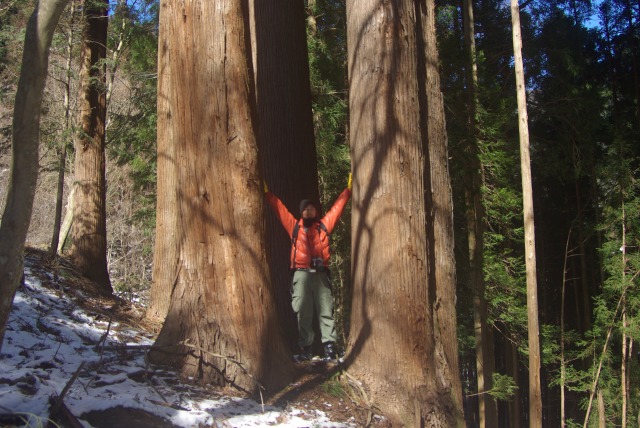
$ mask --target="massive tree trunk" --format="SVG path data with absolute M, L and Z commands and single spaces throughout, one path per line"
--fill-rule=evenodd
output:
M 443 109 L 438 77 L 432 2 L 389 1 L 360 1 L 347 2 L 352 160 L 354 172 L 352 251 L 354 285 L 349 350 L 347 357 L 348 370 L 363 381 L 374 402 L 397 426 L 464 426 L 457 352 L 455 325 L 455 282 L 453 251 L 451 191 L 449 186 Z
M 262 169 L 270 190 L 278 196 L 295 215 L 302 199 L 319 200 L 316 152 L 313 125 L 309 71 L 309 61 L 307 49 L 303 2 L 295 0 L 271 0 L 254 2 L 254 30 L 252 34 L 254 50 L 254 75 L 256 84 L 258 135 Z M 273 283 L 275 287 L 276 303 L 290 346 L 297 344 L 297 320 L 291 306 L 289 258 L 291 242 L 272 210 L 267 210 L 267 254 Z
M 155 263 L 175 264 L 166 270 L 172 274 L 154 278 L 164 290 L 170 290 L 167 317 L 151 354 L 152 361 L 174 365 L 185 375 L 199 378 L 206 383 L 230 385 L 255 393 L 261 385 L 270 390 L 289 384 L 293 371 L 277 320 L 264 247 L 263 198 L 252 107 L 253 85 L 249 70 L 249 40 L 246 31 L 247 13 L 241 0 L 216 1 L 212 2 L 163 0 L 160 5 L 159 116 L 159 158 L 166 157 L 158 182 L 158 195 L 167 194 L 161 202 L 163 227 L 176 226 L 174 233 L 158 234 Z M 168 259 L 158 252 L 168 249 Z
M 68 0 L 51 0 L 39 2 L 27 25 L 20 76 L 15 100 L 12 129 L 12 160 L 5 208 L 0 225 L 0 350 L 2 344 L 8 318 L 16 291 L 22 278 L 25 242 L 31 217 L 38 174 L 38 156 L 41 106 L 45 83 L 48 72 L 49 49 L 56 26 Z
M 106 55 L 108 16 L 108 4 L 86 0 L 83 4 L 84 25 L 82 46 L 79 97 L 78 103 L 80 112 L 78 120 L 79 132 L 75 137 L 74 194 L 73 220 L 69 255 L 74 264 L 82 274 L 96 283 L 99 291 L 110 294 L 112 290 L 107 265 L 105 147 L 106 93 L 106 67 L 104 62 Z
M 527 294 L 528 338 L 529 362 L 529 423 L 531 428 L 542 426 L 542 400 L 540 370 L 541 366 L 539 336 L 536 255 L 533 200 L 528 123 L 525 81 L 522 54 L 522 41 L 518 0 L 511 0 L 511 6 L 513 30 L 514 59 L 517 91 L 518 115 L 521 162 L 525 240 L 525 254 Z

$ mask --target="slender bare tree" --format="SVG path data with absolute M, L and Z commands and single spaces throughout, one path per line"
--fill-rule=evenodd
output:
M 39 167 L 38 162 L 39 134 L 41 107 L 45 83 L 48 72 L 49 50 L 55 29 L 68 0 L 46 0 L 38 3 L 28 22 L 25 36 L 22 63 L 14 107 L 12 130 L 12 156 L 10 177 L 5 208 L 0 225 L 0 350 L 2 345 L 8 318 L 16 291 L 23 276 L 23 267 L 25 242 L 31 217 Z
M 59 160 L 58 171 L 58 182 L 56 196 L 56 203 L 53 230 L 52 238 L 49 250 L 51 254 L 56 254 L 60 245 L 60 237 L 62 218 L 62 209 L 67 158 L 67 142 L 65 137 L 58 148 L 58 156 Z M 70 19 L 67 37 L 67 45 L 64 86 L 64 99 L 63 103 L 64 113 L 64 126 L 65 136 L 71 128 L 71 83 L 72 75 L 71 70 L 73 55 L 74 32 L 75 22 L 75 1 L 72 0 L 69 13 Z
M 531 428 L 537 428 L 542 426 L 542 403 L 540 373 L 541 362 L 540 356 L 537 282 L 534 211 L 530 154 L 526 91 L 522 53 L 522 43 L 519 7 L 518 0 L 511 0 L 511 5 L 515 70 L 517 97 L 522 180 L 525 239 L 525 257 L 527 292 L 528 335 L 529 361 L 529 423 Z

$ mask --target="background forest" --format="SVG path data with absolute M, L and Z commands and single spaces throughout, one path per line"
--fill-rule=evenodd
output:
M 640 357 L 636 339 L 640 339 L 640 293 L 637 280 L 640 269 L 640 137 L 640 4 L 627 0 L 530 0 L 520 4 L 528 107 L 535 214 L 544 426 L 621 426 L 640 420 Z M 475 61 L 470 65 L 462 2 L 443 0 L 436 4 L 440 73 L 445 106 L 454 207 L 457 290 L 458 344 L 468 426 L 524 426 L 527 421 L 527 312 L 516 94 L 509 4 L 499 0 L 473 1 Z M 119 295 L 146 301 L 151 281 L 155 221 L 158 4 L 150 0 L 110 2 L 106 66 L 106 212 L 108 273 L 112 287 Z M 62 17 L 52 45 L 41 127 L 40 176 L 27 244 L 64 251 L 69 224 L 64 221 L 74 175 L 74 147 L 71 136 L 77 132 L 82 10 L 72 2 Z M 327 207 L 345 186 L 349 170 L 347 53 L 345 5 L 338 1 L 305 1 L 311 89 L 321 202 Z M 0 5 L 0 201 L 4 205 L 9 174 L 12 112 L 27 20 L 33 9 L 33 1 L 13 0 Z M 348 211 L 333 238 L 333 266 L 336 313 L 344 343 L 350 311 L 350 228 Z M 474 268 L 481 266 L 482 287 L 474 281 Z M 481 339 L 476 338 L 482 322 L 490 327 Z M 480 178 L 469 174 L 479 161 Z M 470 85 L 471 71 L 476 70 L 476 85 Z M 481 226 L 473 231 L 474 215 Z M 476 360 L 483 354 L 482 371 Z

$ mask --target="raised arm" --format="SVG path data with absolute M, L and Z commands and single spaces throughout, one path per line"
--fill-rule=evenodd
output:
M 350 172 L 347 187 L 338 197 L 331 208 L 327 213 L 322 219 L 322 221 L 327 228 L 328 233 L 332 233 L 334 228 L 342 214 L 347 203 L 351 197 L 352 176 Z
M 296 219 L 289 211 L 279 198 L 268 190 L 266 183 L 264 184 L 265 196 L 268 203 L 274 211 L 276 215 L 291 238 L 293 229 L 297 221 Z

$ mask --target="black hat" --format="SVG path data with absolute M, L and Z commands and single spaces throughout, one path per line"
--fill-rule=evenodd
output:
M 316 204 L 311 200 L 307 199 L 303 199 L 300 203 L 299 210 L 300 208 L 300 215 L 302 215 L 303 210 L 309 205 L 313 205 L 316 209 L 317 210 L 318 208 Z

